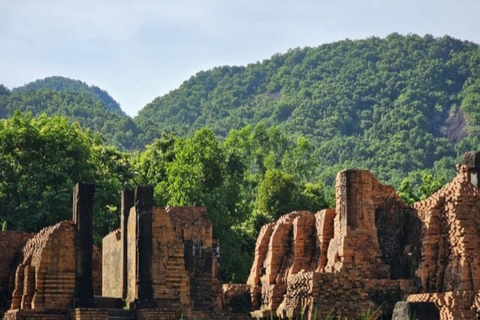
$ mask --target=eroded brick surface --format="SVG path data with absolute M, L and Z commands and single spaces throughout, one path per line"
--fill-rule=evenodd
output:
M 75 236 L 74 223 L 71 221 L 64 221 L 50 227 L 45 228 L 27 242 L 22 251 L 23 256 L 23 260 L 17 269 L 11 309 L 35 309 L 39 311 L 44 310 L 65 310 L 70 307 L 74 292 L 75 286 L 75 255 L 74 244 Z
M 380 306 L 384 314 L 392 313 L 395 300 L 401 299 L 401 293 L 412 290 L 413 280 L 400 280 L 405 276 L 414 274 L 410 270 L 413 248 L 420 250 L 419 240 L 420 226 L 418 222 L 416 237 L 408 235 L 408 230 L 413 230 L 415 219 L 414 210 L 404 204 L 392 187 L 382 185 L 370 172 L 363 170 L 347 170 L 338 173 L 336 185 L 336 208 L 321 211 L 317 213 L 303 212 L 294 212 L 284 216 L 275 223 L 264 226 L 257 241 L 254 262 L 248 282 L 251 288 L 254 311 L 252 315 L 258 317 L 268 317 L 271 312 L 284 319 L 303 316 L 308 318 L 323 317 L 334 314 L 350 318 L 357 318 L 362 310 L 373 310 Z M 385 303 L 389 299 L 393 301 Z
M 28 239 L 32 238 L 35 234 L 16 231 L 0 231 L 0 317 L 4 310 L 7 310 L 10 306 L 11 297 L 14 287 L 14 276 L 17 265 L 21 262 L 21 252 L 23 247 Z
M 336 210 L 324 210 L 315 214 L 307 212 L 293 212 L 262 228 L 256 245 L 254 263 L 247 283 L 251 288 L 254 311 L 252 315 L 256 317 L 268 317 L 272 312 L 283 319 L 303 316 L 309 319 L 335 314 L 346 318 L 358 318 L 362 311 L 380 309 L 384 316 L 392 314 L 394 304 L 406 296 L 410 302 L 433 302 L 439 308 L 441 319 L 476 319 L 480 314 L 480 193 L 475 184 L 478 169 L 475 162 L 469 158 L 471 166 L 459 165 L 457 178 L 429 198 L 412 206 L 406 206 L 392 188 L 381 184 L 370 172 L 363 170 L 347 170 L 339 173 L 336 182 Z M 309 241 L 313 235 L 316 241 Z

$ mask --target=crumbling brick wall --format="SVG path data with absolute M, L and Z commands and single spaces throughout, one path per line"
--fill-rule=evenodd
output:
M 165 208 L 154 208 L 152 220 L 153 248 L 153 278 L 155 298 L 166 304 L 168 300 L 173 306 L 179 309 L 178 302 L 183 310 L 212 310 L 213 259 L 212 244 L 212 225 L 208 218 L 205 208 L 185 207 L 167 207 Z
M 414 246 L 419 247 L 418 238 L 407 236 L 416 219 L 412 209 L 404 204 L 392 187 L 382 185 L 370 172 L 363 170 L 347 170 L 339 173 L 337 177 L 336 209 L 323 210 L 315 214 L 308 212 L 293 212 L 282 217 L 276 222 L 263 227 L 257 240 L 253 265 L 247 283 L 251 288 L 253 311 L 254 317 L 268 317 L 271 312 L 282 318 L 299 317 L 302 313 L 311 319 L 315 315 L 324 317 L 334 310 L 335 314 L 352 318 L 359 316 L 359 312 L 382 304 L 381 297 L 393 297 L 388 305 L 383 306 L 383 311 L 387 313 L 393 311 L 394 299 L 400 299 L 401 292 L 411 290 L 414 281 L 394 280 L 414 274 L 408 271 L 411 263 L 409 254 Z
M 390 278 L 390 268 L 384 259 L 377 232 L 378 215 L 382 212 L 393 221 L 402 221 L 406 215 L 406 206 L 391 186 L 384 186 L 367 170 L 344 170 L 337 175 L 336 186 L 336 214 L 334 222 L 334 237 L 331 241 L 328 251 L 327 271 L 341 271 L 344 265 L 353 266 L 362 272 L 365 278 Z
M 413 302 L 433 302 L 439 310 L 441 320 L 456 320 L 463 319 L 467 320 L 480 318 L 480 291 L 451 291 L 449 292 L 426 293 L 409 295 L 406 301 Z
M 10 306 L 9 304 L 13 290 L 14 284 L 16 267 L 21 261 L 21 250 L 28 239 L 32 238 L 35 234 L 17 231 L 0 231 L 0 317 L 3 310 L 7 310 Z
M 214 292 L 221 294 L 221 283 L 215 279 L 216 268 L 213 250 L 212 227 L 205 208 L 189 207 L 154 207 L 152 215 L 152 277 L 154 298 L 161 309 L 166 311 L 184 312 L 184 316 L 188 316 L 194 311 L 211 311 L 214 307 L 221 308 L 221 301 L 214 296 Z M 135 283 L 136 275 L 136 215 L 134 206 L 129 215 L 127 230 L 127 257 L 128 281 L 127 300 L 134 301 L 137 296 Z M 107 254 L 116 248 L 112 234 L 105 239 Z M 105 274 L 110 273 L 110 263 L 104 265 Z M 213 288 L 218 285 L 220 288 Z
M 65 221 L 52 226 L 45 228 L 27 242 L 22 251 L 23 255 L 23 260 L 16 272 L 15 285 L 12 302 L 11 309 L 61 310 L 65 310 L 69 308 L 74 294 L 75 284 L 75 253 L 74 244 L 75 236 L 74 223 L 71 221 Z
M 434 302 L 440 310 L 441 319 L 474 319 L 480 315 L 480 210 L 480 190 L 471 183 L 469 175 L 469 169 L 463 165 L 457 165 L 458 174 L 453 181 L 424 201 L 418 202 L 414 206 L 418 213 L 418 217 L 422 223 L 422 237 L 421 262 L 416 273 L 421 282 L 420 294 L 409 295 L 408 301 L 415 302 Z
M 458 165 L 458 174 L 453 181 L 426 200 L 415 204 L 419 217 L 423 224 L 422 260 L 417 273 L 422 282 L 423 292 L 435 292 L 480 290 L 480 191 L 470 183 L 466 167 Z
M 247 284 L 251 287 L 253 308 L 268 310 L 276 310 L 283 300 L 283 295 L 286 293 L 288 276 L 303 269 L 314 271 L 319 265 L 319 251 L 317 248 L 317 234 L 315 226 L 316 220 L 314 215 L 307 211 L 300 211 L 291 213 L 280 218 L 276 223 L 266 225 L 262 229 L 256 245 L 254 261 Z

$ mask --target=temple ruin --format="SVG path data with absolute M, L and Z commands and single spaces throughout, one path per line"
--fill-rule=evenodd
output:
M 273 314 L 282 319 L 300 318 L 312 320 L 334 315 L 342 318 L 357 319 L 364 313 L 375 314 L 372 318 L 407 320 L 415 313 L 415 319 L 480 319 L 480 197 L 478 173 L 480 169 L 480 152 L 470 152 L 465 155 L 463 164 L 457 166 L 457 175 L 453 181 L 427 199 L 410 206 L 405 204 L 391 187 L 382 185 L 370 172 L 363 170 L 346 170 L 339 173 L 336 180 L 336 207 L 315 213 L 303 211 L 290 213 L 263 227 L 257 240 L 253 265 L 247 283 L 253 307 L 252 316 L 259 318 Z
M 316 320 L 331 316 L 357 320 L 368 312 L 372 319 L 408 320 L 414 314 L 416 319 L 480 319 L 480 195 L 478 173 L 480 169 L 480 152 L 470 152 L 465 155 L 463 163 L 457 166 L 457 175 L 452 181 L 430 197 L 411 206 L 404 203 L 392 187 L 383 185 L 367 170 L 346 170 L 339 173 L 336 180 L 336 207 L 317 212 L 297 211 L 285 215 L 275 222 L 263 226 L 257 239 L 253 264 L 246 284 L 222 284 L 219 278 L 219 245 L 212 237 L 212 226 L 205 208 L 191 207 L 156 207 L 153 202 L 153 188 L 140 187 L 122 192 L 121 226 L 103 238 L 102 253 L 93 244 L 93 206 L 95 187 L 91 184 L 76 184 L 74 191 L 72 220 L 60 222 L 35 234 L 11 231 L 0 232 L 0 316 L 5 320 L 69 319 L 74 320 L 122 320 L 227 319 L 236 320 L 258 318 L 301 319 Z

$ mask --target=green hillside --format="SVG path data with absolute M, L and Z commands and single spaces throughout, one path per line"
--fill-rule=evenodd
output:
M 140 111 L 135 121 L 151 142 L 163 132 L 171 132 L 180 135 L 191 135 L 200 128 L 209 126 L 218 137 L 225 137 L 231 129 L 263 122 L 269 127 L 277 126 L 292 138 L 303 135 L 313 143 L 318 166 L 317 174 L 331 181 L 338 168 L 359 167 L 371 169 L 384 180 L 399 183 L 397 178 L 417 169 L 432 167 L 437 160 L 445 159 L 438 166 L 448 167 L 462 150 L 477 144 L 477 129 L 480 123 L 479 99 L 480 87 L 480 51 L 478 45 L 446 36 L 442 38 L 426 36 L 392 34 L 383 39 L 373 37 L 363 40 L 347 40 L 312 48 L 294 49 L 284 54 L 276 54 L 269 59 L 242 67 L 220 67 L 198 73 L 169 94 L 156 99 Z
M 95 237 L 98 245 L 106 233 L 119 226 L 120 192 L 122 188 L 143 185 L 153 186 L 156 205 L 206 206 L 213 225 L 214 236 L 222 245 L 221 275 L 227 281 L 245 281 L 251 265 L 256 237 L 262 225 L 294 210 L 316 210 L 334 206 L 334 179 L 339 170 L 346 168 L 363 168 L 371 170 L 383 182 L 393 183 L 403 199 L 410 203 L 426 198 L 443 186 L 453 175 L 460 156 L 468 150 L 480 150 L 480 48 L 476 44 L 447 37 L 439 38 L 392 34 L 385 39 L 347 40 L 314 48 L 294 49 L 261 62 L 243 67 L 221 67 L 198 73 L 175 90 L 149 104 L 133 119 L 108 109 L 105 102 L 87 90 L 75 90 L 68 87 L 77 81 L 50 78 L 48 86 L 30 84 L 31 88 L 10 90 L 0 85 L 0 224 L 4 228 L 34 231 L 65 218 L 71 205 L 71 187 L 75 181 L 91 181 L 97 183 Z M 124 152 L 116 149 L 142 149 L 138 152 Z M 104 136 L 104 143 L 93 131 Z
M 12 90 L 15 92 L 32 90 L 37 91 L 45 88 L 58 91 L 84 92 L 89 94 L 94 100 L 103 102 L 107 109 L 121 116 L 127 116 L 121 109 L 119 104 L 104 90 L 94 85 L 89 86 L 85 83 L 81 81 L 59 76 L 53 76 L 41 79 L 29 83 L 21 87 L 15 88 Z
M 142 148 L 144 145 L 139 142 L 142 136 L 141 132 L 130 117 L 108 110 L 103 102 L 87 91 L 82 91 L 78 92 L 67 89 L 58 91 L 49 88 L 27 89 L 15 90 L 11 91 L 0 85 L 0 118 L 8 118 L 12 116 L 15 111 L 26 112 L 30 112 L 35 116 L 45 113 L 50 116 L 64 116 L 75 122 L 79 122 L 82 127 L 86 129 L 90 129 L 101 134 L 108 145 L 111 145 L 121 149 L 129 149 Z

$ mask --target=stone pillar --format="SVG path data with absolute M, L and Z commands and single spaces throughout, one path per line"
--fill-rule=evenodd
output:
M 135 190 L 135 206 L 137 222 L 136 238 L 137 244 L 137 275 L 136 282 L 138 295 L 137 296 L 137 308 L 148 307 L 152 307 L 150 302 L 153 302 L 152 263 L 152 223 L 153 201 L 153 187 L 137 187 Z
M 73 207 L 73 219 L 75 223 L 75 227 L 76 233 L 75 237 L 76 267 L 75 292 L 73 303 L 74 307 L 94 307 L 93 281 L 92 276 L 93 227 L 93 216 L 95 185 L 88 183 L 77 183 L 74 188 Z
M 125 299 L 127 298 L 128 283 L 127 264 L 127 259 L 128 231 L 127 229 L 130 210 L 134 205 L 134 192 L 131 190 L 123 190 L 122 194 L 121 203 L 121 245 L 122 267 L 122 298 Z
M 463 159 L 463 163 L 468 169 L 469 176 L 470 180 L 470 182 L 478 188 L 480 187 L 480 181 L 479 177 L 480 167 L 480 152 L 478 151 L 474 152 L 472 151 L 464 154 Z

